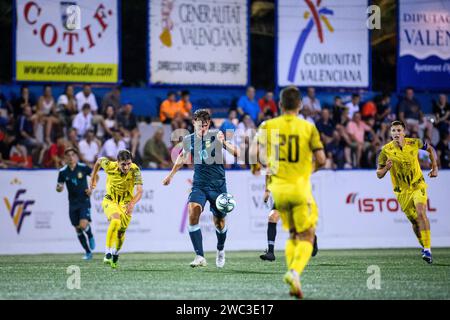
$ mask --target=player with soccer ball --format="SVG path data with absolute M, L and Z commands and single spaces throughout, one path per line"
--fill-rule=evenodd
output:
M 225 255 L 224 246 L 226 238 L 227 230 L 225 223 L 225 218 L 227 213 L 234 208 L 235 202 L 231 195 L 227 194 L 225 174 L 223 163 L 223 148 L 238 158 L 240 149 L 226 141 L 223 132 L 216 130 L 209 130 L 211 119 L 210 113 L 207 110 L 201 109 L 194 112 L 193 119 L 194 133 L 184 137 L 183 142 L 183 150 L 177 158 L 173 167 L 169 174 L 163 181 L 163 185 L 169 185 L 173 177 L 178 170 L 182 168 L 184 164 L 194 162 L 194 171 L 193 186 L 189 198 L 188 211 L 189 209 L 189 223 L 188 230 L 196 255 L 195 259 L 190 263 L 191 267 L 206 266 L 207 262 L 204 256 L 202 240 L 202 235 L 199 223 L 199 219 L 207 200 L 210 204 L 210 208 L 216 228 L 217 244 L 216 266 L 221 269 L 225 263 Z

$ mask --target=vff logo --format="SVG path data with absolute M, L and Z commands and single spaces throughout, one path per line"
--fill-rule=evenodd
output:
M 80 7 L 75 3 L 77 2 L 68 2 L 64 1 L 60 3 L 60 4 L 62 23 L 65 28 L 70 31 L 77 30 L 81 29 L 81 11 Z
M 8 199 L 5 196 L 4 200 L 6 207 L 9 212 L 14 224 L 16 228 L 17 233 L 19 234 L 22 226 L 23 221 L 25 217 L 31 214 L 31 211 L 26 209 L 36 202 L 33 200 L 23 200 L 19 199 L 21 195 L 26 193 L 26 189 L 19 189 L 16 193 L 12 206 Z

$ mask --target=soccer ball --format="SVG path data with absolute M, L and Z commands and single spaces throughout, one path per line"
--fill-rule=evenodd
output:
M 232 211 L 235 207 L 236 206 L 236 202 L 234 198 L 231 194 L 227 193 L 222 193 L 217 197 L 216 202 L 216 206 L 219 211 L 223 213 L 228 213 Z

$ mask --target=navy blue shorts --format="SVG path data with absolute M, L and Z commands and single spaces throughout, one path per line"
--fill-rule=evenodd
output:
M 79 225 L 79 221 L 84 219 L 89 221 L 90 223 L 91 221 L 91 211 L 90 207 L 86 206 L 76 206 L 78 207 L 73 207 L 69 208 L 69 214 L 72 226 L 77 226 Z
M 210 210 L 215 217 L 220 218 L 225 218 L 226 214 L 219 211 L 216 207 L 215 203 L 218 196 L 223 193 L 227 193 L 226 182 L 222 185 L 217 187 L 193 187 L 189 196 L 189 202 L 197 203 L 201 205 L 203 210 L 207 200 L 210 204 Z

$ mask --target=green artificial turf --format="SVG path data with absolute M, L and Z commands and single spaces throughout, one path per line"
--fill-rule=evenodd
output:
M 277 252 L 277 259 L 274 263 L 260 261 L 258 252 L 227 252 L 227 261 L 224 269 L 217 269 L 215 265 L 215 253 L 206 253 L 209 266 L 199 269 L 194 269 L 188 266 L 194 255 L 187 253 L 137 253 L 120 255 L 119 268 L 114 270 L 102 263 L 103 254 L 95 254 L 94 260 L 86 262 L 81 260 L 81 255 L 38 255 L 0 256 L 0 299 L 191 299 L 195 300 L 212 299 L 290 299 L 287 286 L 282 282 L 285 266 L 283 252 Z M 421 259 L 419 250 L 407 249 L 371 250 L 321 250 L 318 255 L 311 260 L 302 277 L 302 286 L 306 299 L 450 299 L 450 248 L 433 249 L 434 265 L 428 265 Z M 67 289 L 67 280 L 71 275 L 66 272 L 70 265 L 80 266 L 80 289 Z M 367 279 L 372 275 L 366 272 L 371 265 L 378 266 L 380 271 L 381 288 L 369 290 L 367 286 Z

